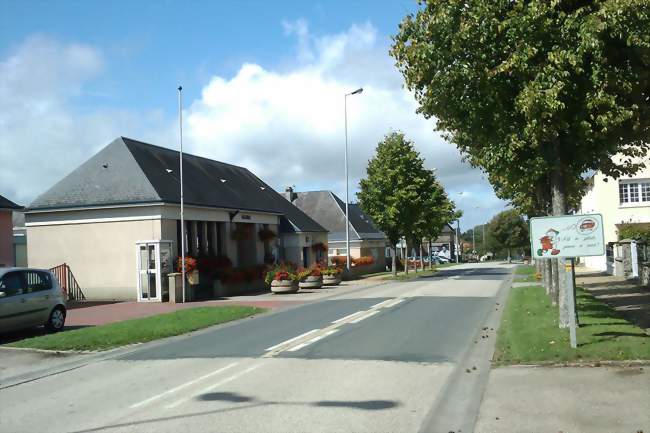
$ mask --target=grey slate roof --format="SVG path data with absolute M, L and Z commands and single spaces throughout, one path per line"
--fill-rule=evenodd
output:
M 179 152 L 120 136 L 32 202 L 29 210 L 52 210 L 66 208 L 148 203 L 180 203 Z M 284 198 L 246 168 L 232 165 L 184 153 L 183 162 L 184 204 L 238 210 L 265 212 L 284 215 L 290 220 L 295 231 L 327 231 L 302 212 L 286 205 Z
M 19 205 L 4 197 L 0 195 L 0 209 L 12 209 L 10 210 L 17 209 L 22 209 L 22 206 Z
M 329 231 L 329 241 L 338 241 L 345 240 L 345 203 L 330 191 L 309 191 L 307 192 L 297 192 L 293 204 L 315 220 Z M 350 234 L 350 240 L 359 240 L 385 239 L 385 234 L 376 228 L 369 217 L 361 210 L 357 204 L 349 204 Z

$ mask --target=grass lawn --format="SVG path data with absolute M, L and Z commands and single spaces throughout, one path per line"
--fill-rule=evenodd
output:
M 116 347 L 136 343 L 140 343 L 185 333 L 218 324 L 254 315 L 266 311 L 266 309 L 244 306 L 200 307 L 180 310 L 174 312 L 98 326 L 85 328 L 30 338 L 8 344 L 7 346 L 38 349 L 90 351 L 105 350 Z
M 494 360 L 496 364 L 520 364 L 544 362 L 620 360 L 650 360 L 650 337 L 641 329 L 628 322 L 617 312 L 585 291 L 578 289 L 577 300 L 580 326 L 577 332 L 578 349 L 570 349 L 568 329 L 558 329 L 558 308 L 551 306 L 549 298 L 541 286 L 513 288 L 510 293 L 499 330 Z
M 385 280 L 408 281 L 412 280 L 416 278 L 431 276 L 438 272 L 438 270 L 452 266 L 456 265 L 456 263 L 447 263 L 443 264 L 434 265 L 432 270 L 427 269 L 425 263 L 425 270 L 420 270 L 419 269 L 417 273 L 410 268 L 407 276 L 403 271 L 398 273 L 394 278 L 390 272 L 382 279 Z
M 527 278 L 519 278 L 515 279 L 515 282 L 537 282 L 536 275 L 536 270 L 534 266 L 528 265 L 521 265 L 516 268 L 515 273 L 517 275 L 525 275 Z

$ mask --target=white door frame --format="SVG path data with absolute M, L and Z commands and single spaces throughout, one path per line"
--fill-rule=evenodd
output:
M 161 302 L 162 298 L 162 280 L 163 276 L 161 274 L 161 256 L 160 249 L 162 243 L 169 243 L 170 247 L 172 246 L 172 241 L 162 240 L 148 240 L 144 241 L 137 241 L 135 244 L 136 248 L 136 282 L 137 298 L 138 302 Z M 143 246 L 147 247 L 152 244 L 154 248 L 155 268 L 149 271 L 147 263 L 146 274 L 155 273 L 156 296 L 152 298 L 148 297 L 143 297 L 141 273 L 146 270 L 142 269 L 140 250 L 140 247 Z

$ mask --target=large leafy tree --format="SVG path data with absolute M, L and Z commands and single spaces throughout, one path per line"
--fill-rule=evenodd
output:
M 410 141 L 400 132 L 393 132 L 386 135 L 378 145 L 374 157 L 368 162 L 367 177 L 361 180 L 358 196 L 361 208 L 371 217 L 373 221 L 388 237 L 393 253 L 393 273 L 396 273 L 395 248 L 399 240 L 403 236 L 410 240 L 422 235 L 438 223 L 436 219 L 444 215 L 450 203 L 432 171 L 425 168 L 423 160 Z
M 488 230 L 494 247 L 499 250 L 503 250 L 507 251 L 509 262 L 511 259 L 511 251 L 514 249 L 520 249 L 524 250 L 529 244 L 529 235 L 528 224 L 517 210 L 512 209 L 503 211 L 498 214 L 490 221 Z
M 646 0 L 569 0 L 535 1 L 513 0 L 469 0 L 458 2 L 439 0 L 420 0 L 421 9 L 403 19 L 391 50 L 408 88 L 414 91 L 421 114 L 437 119 L 437 128 L 465 154 L 470 163 L 486 172 L 499 197 L 509 200 L 520 209 L 531 215 L 564 214 L 580 199 L 584 186 L 581 175 L 591 170 L 598 170 L 613 178 L 634 173 L 640 168 L 640 157 L 648 152 L 650 140 L 650 3 Z M 560 319 L 565 324 L 569 313 L 562 307 Z

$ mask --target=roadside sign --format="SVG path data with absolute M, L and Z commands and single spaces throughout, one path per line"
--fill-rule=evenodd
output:
M 605 247 L 603 230 L 602 215 L 598 214 L 583 214 L 579 215 L 569 215 L 545 217 L 534 217 L 530 219 L 530 235 L 532 256 L 536 258 L 567 258 L 589 256 L 600 256 L 605 254 Z

